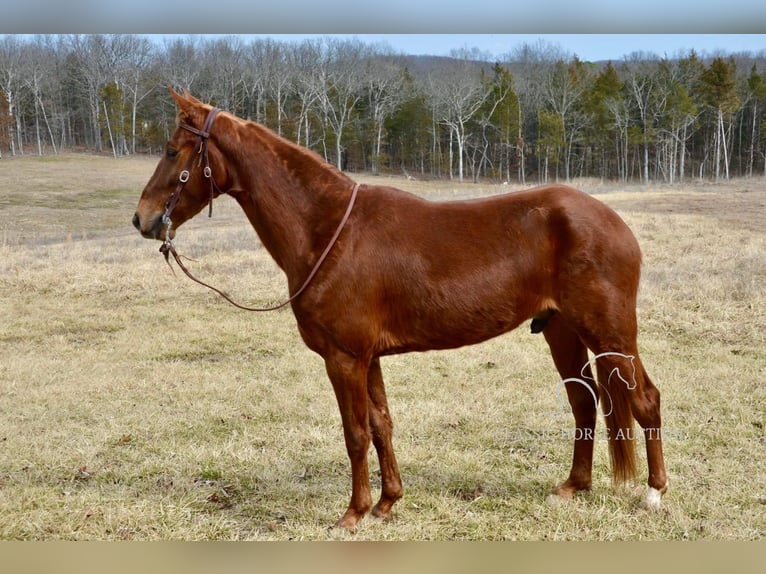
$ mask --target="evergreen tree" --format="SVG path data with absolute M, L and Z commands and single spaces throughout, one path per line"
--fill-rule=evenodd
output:
M 721 57 L 716 57 L 702 73 L 700 77 L 699 88 L 702 100 L 708 111 L 708 120 L 714 127 L 712 131 L 714 155 L 713 165 L 716 182 L 721 178 L 720 171 L 723 163 L 725 179 L 729 180 L 729 140 L 732 116 L 739 106 L 739 100 L 736 88 L 736 65 L 732 57 L 727 60 Z
M 763 143 L 766 138 L 766 133 L 764 133 L 764 108 L 766 105 L 766 82 L 761 74 L 759 73 L 755 64 L 753 64 L 746 82 L 749 113 L 748 119 L 750 124 L 749 142 L 748 146 L 746 175 L 752 177 L 756 159 L 759 154 L 762 157 L 766 156 L 762 150 Z M 764 165 L 764 173 L 766 173 L 766 162 Z
M 615 112 L 625 109 L 624 83 L 620 78 L 615 67 L 609 62 L 597 75 L 584 94 L 583 109 L 588 117 L 587 127 L 584 131 L 583 137 L 586 144 L 592 147 L 598 174 L 603 179 L 614 177 L 623 172 L 620 166 L 621 152 L 626 125 L 624 121 L 625 116 Z

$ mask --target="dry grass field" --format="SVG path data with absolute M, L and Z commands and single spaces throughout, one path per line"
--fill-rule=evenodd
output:
M 347 505 L 351 477 L 335 400 L 321 360 L 302 345 L 290 311 L 248 315 L 167 268 L 154 243 L 141 238 L 130 225 L 137 199 L 157 160 L 65 156 L 0 160 L 0 540 L 277 540 L 350 538 L 360 540 L 763 540 L 766 530 L 766 183 L 760 179 L 679 187 L 607 186 L 588 181 L 576 183 L 616 209 L 635 232 L 645 254 L 639 305 L 642 358 L 662 394 L 670 488 L 660 513 L 643 511 L 637 489 L 611 487 L 606 440 L 597 440 L 593 490 L 555 508 L 544 502 L 549 489 L 569 473 L 571 416 L 559 412 L 556 392 L 558 380 L 542 336 L 530 334 L 528 326 L 484 344 L 452 351 L 394 356 L 383 360 L 405 493 L 388 524 L 365 519 L 355 535 L 327 530 Z M 201 215 L 183 227 L 176 238 L 179 251 L 197 260 L 189 266 L 245 303 L 264 304 L 283 299 L 286 284 L 234 202 L 224 197 L 216 202 L 212 221 Z M 508 187 L 390 179 L 394 185 L 437 200 L 499 193 Z M 642 486 L 646 478 L 643 448 L 639 448 Z

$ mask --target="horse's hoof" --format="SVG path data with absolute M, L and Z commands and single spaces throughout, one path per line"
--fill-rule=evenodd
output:
M 549 505 L 554 506 L 558 506 L 573 499 L 576 493 L 582 490 L 590 490 L 590 484 L 578 484 L 568 479 L 552 489 L 546 500 Z
M 552 507 L 557 507 L 562 506 L 566 504 L 571 501 L 572 496 L 566 497 L 554 492 L 551 492 L 546 499 L 547 504 Z
M 371 512 L 371 516 L 381 522 L 388 522 L 392 520 L 392 507 L 393 503 L 385 501 L 379 501 L 373 508 Z
M 555 507 L 563 505 L 567 503 L 573 499 L 577 489 L 566 483 L 566 482 L 559 485 L 552 490 L 547 497 L 546 501 L 550 506 Z
M 364 514 L 359 514 L 350 510 L 349 509 L 329 530 L 344 531 L 351 533 L 355 533 L 357 529 L 358 525 Z
M 338 527 L 337 523 L 327 528 L 326 534 L 328 540 L 335 541 L 350 541 L 355 540 L 356 529 L 350 529 L 343 527 Z

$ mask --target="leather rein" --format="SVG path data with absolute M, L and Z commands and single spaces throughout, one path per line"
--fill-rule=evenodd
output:
M 303 293 L 316 274 L 337 241 L 350 216 L 358 194 L 360 184 L 355 183 L 346 211 L 330 241 L 314 265 L 301 287 L 280 304 L 264 308 L 244 306 L 236 302 L 223 291 L 195 277 L 183 263 L 170 236 L 170 232 L 172 225 L 171 215 L 189 178 L 194 165 L 195 155 L 199 156 L 198 165 L 204 164 L 203 175 L 210 183 L 210 196 L 208 217 L 212 217 L 212 205 L 214 197 L 214 191 L 218 191 L 219 195 L 223 193 L 214 181 L 210 167 L 207 147 L 210 134 L 210 129 L 216 116 L 221 110 L 213 107 L 210 111 L 201 130 L 184 123 L 178 123 L 180 127 L 198 136 L 198 151 L 190 157 L 184 169 L 180 172 L 176 189 L 166 202 L 162 222 L 165 227 L 165 240 L 159 250 L 164 256 L 169 266 L 169 255 L 172 255 L 180 269 L 193 281 L 217 293 L 234 306 L 242 310 L 260 312 L 273 311 L 285 307 Z

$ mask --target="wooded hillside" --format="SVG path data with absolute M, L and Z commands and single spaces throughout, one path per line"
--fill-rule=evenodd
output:
M 621 61 L 590 63 L 545 42 L 518 46 L 496 62 L 476 50 L 456 50 L 450 58 L 403 56 L 384 46 L 330 37 L 291 43 L 262 39 L 188 37 L 161 41 L 135 35 L 50 35 L 33 37 L 8 35 L 0 38 L 0 157 L 82 150 L 119 155 L 159 152 L 174 126 L 175 110 L 165 87 L 186 88 L 202 100 L 267 125 L 280 134 L 313 149 L 344 170 L 403 173 L 415 176 L 528 183 L 586 177 L 608 180 L 676 183 L 691 178 L 710 180 L 766 174 L 766 53 L 705 56 L 693 52 L 662 58 L 646 53 L 626 55 Z

